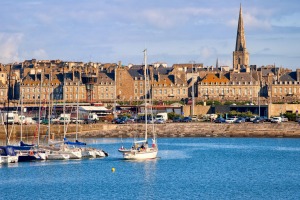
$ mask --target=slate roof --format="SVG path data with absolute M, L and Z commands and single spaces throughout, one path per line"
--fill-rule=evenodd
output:
M 297 74 L 294 70 L 294 72 L 288 72 L 284 74 L 281 76 L 280 75 L 279 81 L 285 82 L 286 81 L 297 81 Z
M 109 74 L 107 73 L 102 72 L 98 74 L 98 83 L 102 83 L 100 82 L 107 83 L 114 83 L 114 74 L 112 73 Z
M 255 81 L 252 76 L 252 78 L 251 79 L 251 74 L 249 73 L 231 73 L 230 76 L 230 81 L 239 82 L 239 81 L 242 82 L 250 82 L 252 81 L 250 80 Z

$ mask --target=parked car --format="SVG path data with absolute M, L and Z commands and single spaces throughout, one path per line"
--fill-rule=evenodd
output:
M 192 118 L 190 117 L 185 117 L 180 121 L 184 122 L 188 122 L 186 123 L 191 122 L 192 122 Z
M 153 117 L 149 117 L 148 119 L 147 117 L 147 122 L 148 124 L 152 124 L 155 123 L 156 120 L 155 117 L 151 118 Z
M 47 118 L 43 118 L 41 122 L 41 124 L 48 125 L 49 123 L 49 119 Z M 51 124 L 51 119 L 50 122 Z
M 237 119 L 234 123 L 245 123 L 245 118 L 241 117 Z
M 117 122 L 121 119 L 119 118 L 115 118 L 110 122 L 113 124 L 117 124 Z
M 258 117 L 254 119 L 253 122 L 254 123 L 264 123 L 264 119 L 262 117 Z
M 281 117 L 273 117 L 271 121 L 271 123 L 281 123 L 282 122 Z
M 199 120 L 197 115 L 193 115 L 191 119 L 193 119 L 191 120 L 196 122 L 199 121 Z
M 131 117 L 127 119 L 127 123 L 135 123 L 136 122 L 136 118 L 132 117 Z
M 173 118 L 173 122 L 177 123 L 175 122 L 181 122 L 182 118 L 178 117 L 174 117 L 176 118 Z
M 285 117 L 281 117 L 281 121 L 284 122 L 288 122 L 288 118 Z
M 252 122 L 259 116 L 253 116 L 249 118 L 249 121 Z
M 23 120 L 26 122 L 23 122 L 27 125 L 31 124 L 35 124 L 37 122 L 30 117 L 27 117 Z
M 227 123 L 233 123 L 238 119 L 236 118 L 228 118 L 224 121 Z
M 32 120 L 33 120 L 37 123 L 42 123 L 42 118 L 40 118 L 40 122 L 38 117 L 33 117 Z
M 82 124 L 84 123 L 84 120 L 83 119 L 71 118 L 71 123 L 77 124 L 75 123 Z
M 266 116 L 262 116 L 262 117 L 264 120 L 264 122 L 271 122 L 271 119 Z
M 125 116 L 121 117 L 116 120 L 116 124 L 124 124 L 128 123 L 129 118 Z
M 87 118 L 89 119 L 84 119 L 84 122 L 82 123 L 87 124 L 93 124 L 97 123 L 97 121 L 92 119 L 91 119 Z
M 216 123 L 225 123 L 226 122 L 224 118 L 218 117 L 220 118 L 217 118 L 213 121 Z
M 166 123 L 164 119 L 158 119 L 154 122 L 157 124 L 165 124 Z

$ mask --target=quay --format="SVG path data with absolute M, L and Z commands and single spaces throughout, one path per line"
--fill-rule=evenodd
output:
M 176 123 L 158 124 L 154 125 L 155 131 L 159 138 L 166 137 L 258 137 L 273 138 L 277 137 L 290 138 L 300 138 L 300 125 L 295 122 L 286 122 L 279 124 L 266 123 L 258 124 L 251 123 L 235 124 L 221 124 L 206 122 L 194 122 L 190 123 Z M 78 137 L 83 138 L 91 138 L 95 137 L 100 138 L 125 138 L 142 136 L 145 129 L 145 124 L 120 124 L 98 123 L 96 124 L 84 124 L 79 126 L 79 132 Z M 34 137 L 37 138 L 36 125 L 25 125 L 23 128 L 23 136 L 26 141 L 32 141 Z M 51 125 L 51 138 L 59 139 L 63 139 L 63 125 Z M 10 141 L 18 140 L 20 136 L 20 125 L 14 125 L 12 131 L 9 125 L 9 133 L 11 133 Z M 70 124 L 67 128 L 67 138 L 75 138 L 76 129 L 76 125 Z M 46 135 L 47 127 L 46 125 L 41 125 L 41 131 L 40 140 L 44 140 Z M 0 129 L 0 140 L 4 140 L 5 136 L 5 129 Z M 149 134 L 152 134 L 152 124 L 148 124 L 148 130 Z

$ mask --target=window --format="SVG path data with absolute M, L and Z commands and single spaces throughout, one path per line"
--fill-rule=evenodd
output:
M 162 94 L 162 89 L 160 89 L 159 92 L 159 94 Z
M 140 93 L 142 94 L 143 93 L 143 89 L 140 89 Z
M 180 89 L 179 90 L 178 88 L 177 93 L 180 94 Z
M 157 94 L 157 90 L 154 90 L 154 94 L 156 95 Z
M 164 89 L 164 94 L 167 94 L 167 89 Z
M 186 90 L 184 88 L 183 90 L 183 94 L 186 94 Z

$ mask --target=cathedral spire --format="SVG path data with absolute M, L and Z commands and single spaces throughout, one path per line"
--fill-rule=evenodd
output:
M 237 34 L 236 41 L 236 46 L 235 51 L 244 51 L 246 48 L 246 42 L 245 37 L 244 26 L 242 12 L 242 7 L 240 3 L 240 8 L 238 24 Z
M 249 66 L 249 54 L 246 48 L 246 41 L 245 36 L 243 19 L 242 12 L 242 6 L 240 5 L 239 17 L 238 22 L 237 34 L 236 39 L 236 45 L 235 50 L 233 53 L 233 70 L 239 72 L 241 69 Z

